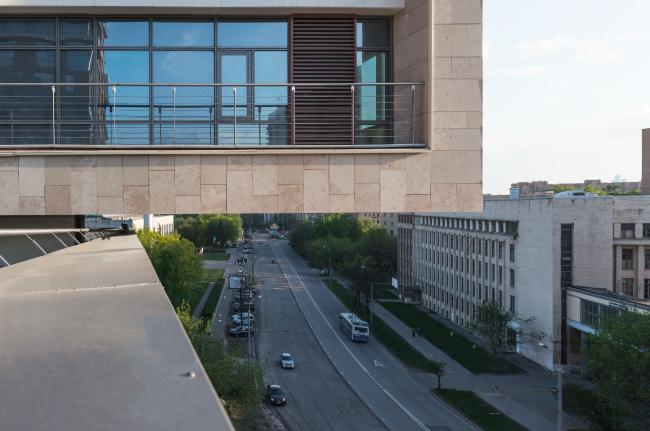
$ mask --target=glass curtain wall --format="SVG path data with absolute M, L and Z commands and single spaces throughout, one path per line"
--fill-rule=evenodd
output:
M 390 125 L 390 114 L 398 114 L 395 110 L 396 105 L 390 97 L 391 89 L 383 84 L 374 86 L 359 86 L 357 93 L 357 145 L 370 145 L 389 144 L 399 140 L 394 135 Z M 388 19 L 366 19 L 358 18 L 357 23 L 357 83 L 388 83 L 389 68 L 388 70 L 390 45 L 389 24 Z
M 149 87 L 118 85 L 143 83 L 176 84 L 248 83 L 283 84 L 288 83 L 288 24 L 286 19 L 260 20 L 208 20 L 98 17 L 94 18 L 18 18 L 0 17 L 0 83 L 92 83 L 107 84 L 95 88 L 71 85 L 57 88 L 53 102 L 51 86 L 36 87 L 28 86 L 0 87 L 0 145 L 49 145 L 53 143 L 52 118 L 57 119 L 56 143 L 66 145 L 232 145 L 236 122 L 237 144 L 262 145 L 284 145 L 288 143 L 288 91 L 286 87 L 237 87 L 237 100 L 233 99 L 232 87 L 217 88 L 197 85 Z

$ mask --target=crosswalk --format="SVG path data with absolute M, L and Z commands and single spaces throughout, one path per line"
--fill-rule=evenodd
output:
M 292 279 L 312 280 L 316 280 L 319 278 L 312 276 L 306 276 L 291 274 L 285 274 L 285 278 Z

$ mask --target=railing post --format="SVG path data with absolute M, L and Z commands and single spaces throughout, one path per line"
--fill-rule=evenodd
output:
M 233 133 L 233 137 L 234 147 L 236 148 L 236 124 L 237 113 L 236 108 L 237 110 L 236 101 L 236 87 L 233 86 L 233 105 L 234 109 L 233 114 L 233 126 L 234 128 Z
M 176 88 L 174 85 L 173 88 L 173 132 L 174 146 L 176 146 L 176 137 L 175 120 L 176 116 L 175 107 L 175 98 Z
M 53 146 L 57 145 L 56 144 L 56 142 L 55 135 L 56 137 L 55 130 L 55 86 L 51 86 L 52 92 L 52 122 L 53 130 L 52 134 L 53 140 Z
M 295 99 L 296 87 L 292 85 L 292 143 L 295 148 L 296 142 L 296 97 Z
M 116 146 L 116 95 L 116 86 L 112 86 L 113 94 L 113 134 L 114 146 Z
M 412 85 L 412 113 L 411 128 L 411 132 L 412 144 L 416 143 L 415 142 L 415 137 L 414 133 L 415 125 L 415 102 L 414 98 L 415 90 L 415 85 Z
M 351 140 L 351 144 L 355 146 L 355 116 L 356 112 L 355 107 L 355 87 L 351 85 L 351 106 L 352 104 L 351 111 L 351 123 L 352 127 L 351 131 L 352 133 Z

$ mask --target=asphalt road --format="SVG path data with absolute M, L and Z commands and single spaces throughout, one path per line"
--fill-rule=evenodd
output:
M 385 430 L 386 428 L 348 385 L 323 352 L 295 300 L 280 265 L 270 263 L 271 259 L 277 259 L 273 252 L 273 247 L 254 243 L 255 275 L 259 277 L 260 308 L 255 312 L 257 328 L 256 337 L 259 358 L 264 358 L 268 354 L 270 359 L 269 368 L 270 376 L 266 384 L 273 383 L 281 386 L 286 394 L 287 406 L 273 406 L 275 413 L 282 418 L 288 427 L 293 430 Z M 282 369 L 279 360 L 281 353 L 290 353 L 294 359 L 295 369 Z
M 368 344 L 351 342 L 338 327 L 338 314 L 346 309 L 341 303 L 290 248 L 285 241 L 270 241 L 270 246 L 256 245 L 255 253 L 256 257 L 255 273 L 260 277 L 261 313 L 259 342 L 260 356 L 270 351 L 270 381 L 281 385 L 287 393 L 287 407 L 276 408 L 278 413 L 292 429 L 382 429 L 386 427 L 392 430 L 475 430 L 473 426 L 440 403 L 417 384 L 397 360 L 382 346 L 371 338 Z M 284 352 L 292 354 L 296 363 L 296 370 L 282 370 L 279 364 L 279 355 Z M 271 264 L 269 259 L 276 259 L 277 264 Z M 287 329 L 289 333 L 263 331 L 282 331 Z

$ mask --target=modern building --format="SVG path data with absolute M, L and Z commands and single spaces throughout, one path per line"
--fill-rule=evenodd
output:
M 398 252 L 399 286 L 408 286 L 404 294 L 457 324 L 467 328 L 478 304 L 487 299 L 498 301 L 506 309 L 518 312 L 523 319 L 536 318 L 530 326 L 521 330 L 531 337 L 516 348 L 519 353 L 549 368 L 558 363 L 578 367 L 582 366 L 581 344 L 593 330 L 594 316 L 599 313 L 617 313 L 626 307 L 634 306 L 643 311 L 650 311 L 650 197 L 597 197 L 578 190 L 537 198 L 485 199 L 482 214 L 454 213 L 416 213 L 399 215 Z
M 143 216 L 137 215 L 117 215 L 87 216 L 85 219 L 85 227 L 89 229 L 112 229 L 125 227 L 130 230 L 138 230 L 147 227 L 151 230 L 159 233 L 163 235 L 167 235 L 174 232 L 174 215 L 158 215 L 148 214 Z
M 642 189 L 642 182 L 629 182 L 624 180 L 620 181 L 604 182 L 600 180 L 586 180 L 581 183 L 552 184 L 545 181 L 520 182 L 511 184 L 511 188 L 518 188 L 521 195 L 552 195 L 554 187 L 561 185 L 566 185 L 575 189 L 579 189 L 590 186 L 594 186 L 597 189 L 606 189 L 609 187 L 621 192 L 628 192 Z
M 0 13 L 0 215 L 163 214 L 202 213 L 291 213 L 480 210 L 482 189 L 482 4 L 481 0 L 380 0 L 329 2 L 312 0 L 263 2 L 244 0 L 177 2 L 151 2 L 42 0 L 33 2 L 2 2 Z

